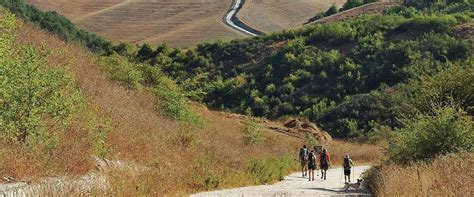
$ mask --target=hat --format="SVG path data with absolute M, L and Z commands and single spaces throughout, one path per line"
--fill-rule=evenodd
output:
M 344 155 L 344 158 L 349 158 L 349 155 L 345 154 L 347 155 Z

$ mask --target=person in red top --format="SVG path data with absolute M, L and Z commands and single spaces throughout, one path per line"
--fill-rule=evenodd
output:
M 326 179 L 326 177 L 327 171 L 330 165 L 330 155 L 327 151 L 326 149 L 323 149 L 322 153 L 319 154 L 319 161 L 321 172 L 321 179 L 327 180 Z

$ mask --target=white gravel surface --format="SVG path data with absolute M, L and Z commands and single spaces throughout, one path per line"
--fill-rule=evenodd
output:
M 292 174 L 284 178 L 284 180 L 273 185 L 266 185 L 246 187 L 199 193 L 191 195 L 193 197 L 268 197 L 319 196 L 371 196 L 363 186 L 357 193 L 352 187 L 348 192 L 344 192 L 344 180 L 342 176 L 342 168 L 328 169 L 327 180 L 322 180 L 319 176 L 315 176 L 315 181 L 310 181 L 306 178 L 302 178 L 301 172 Z M 362 172 L 369 168 L 369 166 L 358 166 L 354 168 L 353 176 L 350 181 L 354 181 L 361 176 Z

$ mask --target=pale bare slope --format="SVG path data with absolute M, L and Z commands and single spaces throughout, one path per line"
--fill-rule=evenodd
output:
M 347 0 L 246 0 L 246 1 L 243 7 L 237 15 L 242 21 L 251 27 L 264 32 L 273 32 L 293 28 L 300 26 L 310 18 L 322 11 L 326 11 L 334 2 L 339 7 Z
M 68 17 L 72 20 L 81 28 L 104 36 L 114 41 L 120 41 L 134 43 L 141 43 L 148 42 L 152 44 L 167 43 L 173 46 L 191 46 L 203 42 L 214 41 L 218 39 L 228 39 L 245 37 L 245 35 L 228 27 L 222 22 L 222 18 L 232 3 L 232 0 L 175 0 L 171 1 L 167 0 L 112 0 L 102 1 L 82 0 L 71 3 L 64 0 L 59 1 L 39 0 L 27 0 L 27 2 L 37 6 L 42 9 L 47 10 L 54 10 Z
M 341 177 L 342 167 L 328 170 L 327 180 L 323 180 L 318 176 L 315 177 L 315 181 L 309 181 L 305 178 L 302 178 L 300 172 L 289 175 L 282 181 L 276 184 L 267 186 L 268 185 L 246 187 L 210 192 L 206 192 L 190 195 L 193 197 L 211 197 L 215 196 L 230 197 L 242 197 L 251 196 L 253 197 L 274 196 L 284 197 L 301 196 L 362 196 L 369 195 L 366 190 L 360 188 L 357 192 L 352 188 L 346 193 L 343 188 L 344 188 L 343 178 Z M 355 167 L 353 177 L 358 178 L 361 176 L 362 172 L 369 168 L 368 166 Z

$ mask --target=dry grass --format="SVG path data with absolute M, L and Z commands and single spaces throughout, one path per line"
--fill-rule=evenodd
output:
M 325 11 L 334 3 L 339 7 L 347 0 L 247 0 L 243 7 L 237 15 L 241 20 L 251 27 L 264 32 L 274 32 L 297 27 L 302 26 L 302 24 L 308 21 L 311 17 L 315 16 L 318 12 Z
M 149 169 L 147 172 L 118 169 L 109 171 L 113 191 L 109 195 L 132 196 L 140 195 L 159 196 L 182 196 L 193 192 L 211 189 L 242 186 L 251 184 L 246 169 L 248 162 L 252 159 L 272 156 L 291 155 L 297 158 L 298 149 L 303 140 L 270 131 L 264 131 L 266 139 L 262 145 L 252 146 L 246 144 L 242 130 L 243 124 L 240 119 L 226 116 L 197 105 L 196 110 L 207 122 L 203 128 L 191 130 L 196 134 L 193 143 L 183 145 L 179 132 L 185 128 L 161 114 L 157 108 L 159 100 L 145 89 L 141 91 L 129 90 L 108 79 L 101 69 L 96 56 L 80 46 L 64 43 L 59 39 L 34 27 L 25 24 L 18 33 L 22 43 L 46 44 L 59 54 L 54 52 L 49 61 L 62 65 L 69 64 L 68 72 L 74 73 L 76 81 L 90 108 L 97 113 L 110 118 L 112 122 L 112 131 L 108 136 L 107 142 L 113 147 L 110 159 L 132 161 Z M 4 144 L 0 150 L 1 158 L 15 158 L 15 163 L 0 163 L 0 173 L 21 178 L 31 176 L 39 177 L 58 174 L 45 172 L 44 169 L 60 169 L 61 174 L 79 175 L 85 173 L 92 168 L 90 143 L 86 140 L 87 132 L 82 126 L 72 126 L 69 132 L 60 134 L 61 144 L 59 149 L 51 154 L 57 167 L 44 167 L 40 156 L 34 155 L 13 145 Z M 365 162 L 377 161 L 380 154 L 376 146 L 358 145 L 341 142 L 335 142 L 326 146 L 333 155 L 351 154 L 356 161 Z M 366 152 L 374 152 L 370 157 L 363 156 Z M 77 125 L 84 121 L 78 118 Z M 205 182 L 213 182 L 207 186 Z
M 393 164 L 382 165 L 374 170 L 373 169 L 369 179 L 373 191 L 376 196 L 472 196 L 474 192 L 473 182 L 474 178 L 474 172 L 472 168 L 474 165 L 474 153 L 464 153 L 462 154 L 446 156 L 435 159 L 432 163 L 418 163 L 407 166 L 401 166 Z
M 81 28 L 104 36 L 114 41 L 120 41 L 132 43 L 142 43 L 147 42 L 152 44 L 156 44 L 165 42 L 172 46 L 192 46 L 202 42 L 214 41 L 218 39 L 227 40 L 233 38 L 239 38 L 245 36 L 222 23 L 222 18 L 232 3 L 232 0 L 151 0 L 114 0 L 102 1 L 82 0 L 71 3 L 64 0 L 59 1 L 41 0 L 27 0 L 27 2 L 45 10 L 54 10 L 68 17 Z
M 344 155 L 349 154 L 355 165 L 373 164 L 379 162 L 383 156 L 383 153 L 380 146 L 365 144 L 340 141 L 334 141 L 323 145 L 323 147 L 327 149 L 331 156 L 331 166 L 342 166 Z
M 308 24 L 310 25 L 316 23 L 329 23 L 341 21 L 346 21 L 360 16 L 366 14 L 371 14 L 380 13 L 384 11 L 385 9 L 401 4 L 399 3 L 394 1 L 388 0 L 372 3 L 354 8 L 323 18 L 314 22 Z

